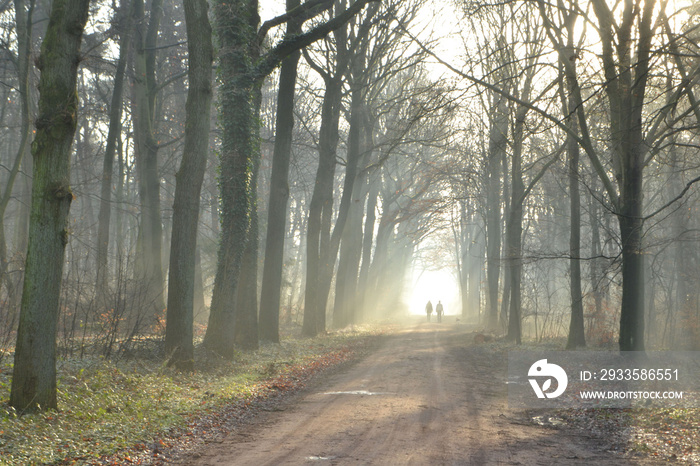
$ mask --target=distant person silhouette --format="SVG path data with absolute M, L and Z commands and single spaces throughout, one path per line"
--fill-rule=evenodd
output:
M 431 315 L 433 311 L 433 307 L 431 301 L 429 300 L 426 305 L 425 310 L 425 311 L 427 315 L 427 320 L 429 323 L 431 319 Z
M 444 309 L 442 304 L 440 300 L 436 306 L 437 319 L 439 323 L 440 322 L 442 321 L 442 317 L 444 310 Z

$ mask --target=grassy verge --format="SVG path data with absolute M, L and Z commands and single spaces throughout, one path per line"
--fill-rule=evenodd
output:
M 141 358 L 117 362 L 96 358 L 60 361 L 58 368 L 59 411 L 20 416 L 8 405 L 11 369 L 8 357 L 0 373 L 0 465 L 52 464 L 93 464 L 156 463 L 160 452 L 177 437 L 191 435 L 189 427 L 203 429 L 202 419 L 209 416 L 208 424 L 230 421 L 230 417 L 216 421 L 210 416 L 232 407 L 243 410 L 252 403 L 299 388 L 314 373 L 356 357 L 381 333 L 378 329 L 363 328 L 349 332 L 335 333 L 314 339 L 285 338 L 280 345 L 265 345 L 259 351 L 237 354 L 233 361 L 218 360 L 198 349 L 196 374 L 177 373 L 163 366 L 162 360 Z
M 606 439 L 613 449 L 626 456 L 634 458 L 639 457 L 661 462 L 673 462 L 679 464 L 700 464 L 700 430 L 699 409 L 677 408 L 639 408 L 617 409 L 607 409 L 571 409 L 559 411 L 558 415 L 565 420 L 568 425 Z

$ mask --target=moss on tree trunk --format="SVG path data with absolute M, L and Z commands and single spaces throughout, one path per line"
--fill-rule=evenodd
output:
M 57 408 L 56 385 L 56 330 L 59 311 L 59 298 L 65 247 L 68 241 L 68 215 L 73 196 L 70 185 L 70 151 L 76 127 L 78 102 L 76 84 L 81 39 L 88 14 L 89 0 L 54 0 L 47 30 L 42 46 L 39 67 L 41 74 L 39 85 L 40 96 L 35 138 L 32 147 L 34 165 L 29 240 L 20 318 L 14 364 L 10 404 L 21 412 Z

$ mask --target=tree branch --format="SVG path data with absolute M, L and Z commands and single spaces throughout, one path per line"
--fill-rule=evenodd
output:
M 438 56 L 433 52 L 425 47 L 420 41 L 411 34 L 398 18 L 396 18 L 399 25 L 406 33 L 418 46 L 444 66 L 454 73 L 471 82 L 487 89 L 517 104 L 525 107 L 540 115 L 553 123 L 573 138 L 586 152 L 594 166 L 610 197 L 617 210 L 618 204 L 618 198 L 617 193 L 612 183 L 605 173 L 605 170 L 593 147 L 593 145 L 587 132 L 583 132 L 583 136 L 580 136 L 567 125 L 559 119 L 537 106 L 518 98 L 510 93 L 488 82 L 459 70 Z M 583 109 L 581 106 L 579 97 L 579 120 L 585 120 L 582 116 Z
M 185 71 L 171 76 L 167 79 L 158 85 L 155 90 L 158 93 L 164 89 L 166 87 L 172 83 L 183 78 L 187 76 L 187 71 Z
M 559 147 L 559 148 L 553 155 L 551 159 L 546 163 L 544 165 L 540 170 L 531 180 L 527 187 L 523 192 L 518 201 L 519 204 L 523 204 L 525 200 L 539 180 L 542 178 L 549 168 L 551 166 L 560 159 L 560 157 L 566 146 L 566 142 Z
M 333 0 L 308 0 L 307 2 L 283 14 L 263 23 L 257 34 L 257 43 L 261 45 L 270 29 L 293 20 L 299 22 L 303 22 L 331 8 L 333 4 Z
M 261 79 L 270 74 L 281 62 L 285 58 L 292 53 L 303 48 L 324 37 L 329 33 L 345 25 L 354 15 L 358 13 L 370 2 L 380 0 L 357 0 L 355 3 L 332 19 L 315 27 L 307 32 L 297 36 L 284 39 L 273 48 L 262 56 L 257 65 L 253 68 L 251 77 L 255 80 Z
M 673 199 L 652 213 L 642 218 L 644 221 L 648 220 L 667 208 L 674 203 L 682 198 L 692 186 L 694 184 L 700 181 L 700 177 L 697 177 L 692 180 L 688 182 L 683 190 Z

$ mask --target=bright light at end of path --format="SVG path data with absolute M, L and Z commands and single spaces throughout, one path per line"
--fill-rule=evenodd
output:
M 447 271 L 427 271 L 415 271 L 413 278 L 407 293 L 409 310 L 411 314 L 425 314 L 425 306 L 428 300 L 432 301 L 433 309 L 440 300 L 444 307 L 446 315 L 461 313 L 459 306 L 459 294 L 458 285 L 454 276 Z

